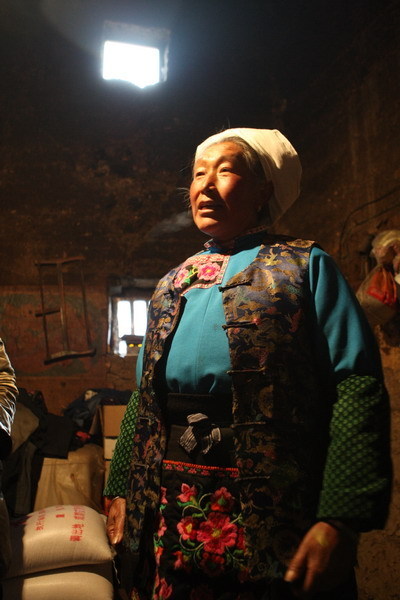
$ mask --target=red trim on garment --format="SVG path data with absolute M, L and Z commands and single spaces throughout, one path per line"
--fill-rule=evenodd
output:
M 163 460 L 163 467 L 167 470 L 174 470 L 184 472 L 194 473 L 198 474 L 207 475 L 211 472 L 215 474 L 216 473 L 221 473 L 221 475 L 225 475 L 235 479 L 238 475 L 238 469 L 234 467 L 224 467 L 216 466 L 200 465 L 178 461 L 168 460 Z

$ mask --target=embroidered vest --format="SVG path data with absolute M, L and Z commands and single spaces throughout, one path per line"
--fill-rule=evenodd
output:
M 268 235 L 255 259 L 246 269 L 229 280 L 221 289 L 230 352 L 233 399 L 233 423 L 241 502 L 251 578 L 279 577 L 284 573 L 286 565 L 315 516 L 326 450 L 327 428 L 330 406 L 328 395 L 322 395 L 307 332 L 308 287 L 305 283 L 312 242 Z M 161 465 L 165 449 L 166 437 L 162 414 L 163 408 L 157 400 L 155 385 L 165 342 L 178 323 L 184 298 L 179 295 L 172 284 L 179 267 L 169 273 L 160 283 L 154 295 L 149 315 L 141 390 L 141 410 L 136 430 L 127 503 L 126 535 L 131 549 L 138 551 L 142 529 L 150 531 L 158 507 Z

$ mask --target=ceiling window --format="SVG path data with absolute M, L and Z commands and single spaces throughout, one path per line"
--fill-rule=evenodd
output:
M 102 74 L 104 79 L 111 80 L 123 80 L 131 83 L 140 88 L 144 88 L 166 80 L 167 72 L 168 49 L 170 32 L 165 29 L 139 27 L 141 26 L 105 21 L 104 28 L 103 64 Z
M 160 81 L 160 54 L 159 49 L 150 47 L 111 41 L 106 41 L 104 45 L 103 74 L 103 79 L 118 79 L 130 82 L 141 88 L 161 82 Z

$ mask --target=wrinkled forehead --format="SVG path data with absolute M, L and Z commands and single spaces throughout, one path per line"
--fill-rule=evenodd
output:
M 224 160 L 239 160 L 243 159 L 243 150 L 240 145 L 232 141 L 224 141 L 220 142 L 212 143 L 201 150 L 201 153 L 196 153 L 193 166 L 203 163 L 214 162 L 220 162 Z

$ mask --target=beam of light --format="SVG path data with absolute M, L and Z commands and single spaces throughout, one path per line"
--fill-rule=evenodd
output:
M 104 44 L 103 59 L 103 73 L 102 75 L 104 79 L 117 79 L 130 82 L 141 88 L 158 83 L 160 80 L 160 53 L 158 48 L 143 46 L 107 40 Z

